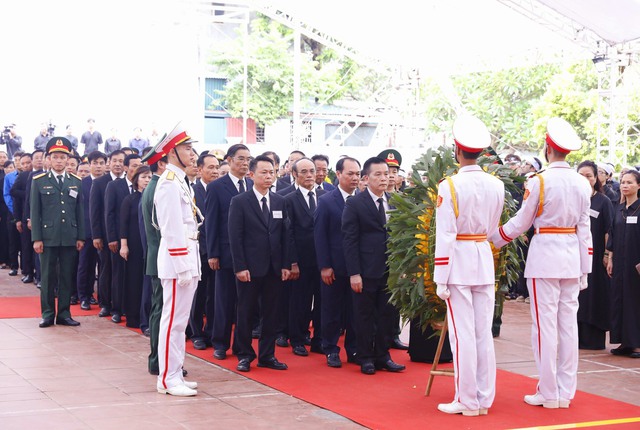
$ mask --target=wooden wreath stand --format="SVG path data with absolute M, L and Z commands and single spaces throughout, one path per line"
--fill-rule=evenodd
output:
M 430 372 L 426 389 L 425 396 L 429 396 L 433 382 L 435 376 L 454 376 L 454 369 L 447 369 L 439 370 L 437 369 L 442 351 L 443 346 L 447 335 L 448 327 L 448 320 L 446 316 L 445 316 L 439 340 L 435 354 Z

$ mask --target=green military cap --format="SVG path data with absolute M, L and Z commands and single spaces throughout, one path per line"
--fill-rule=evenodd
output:
M 50 154 L 54 152 L 62 152 L 68 155 L 71 154 L 71 147 L 72 149 L 71 143 L 67 138 L 63 137 L 52 137 L 48 142 L 46 146 L 46 154 Z
M 389 149 L 381 152 L 378 157 L 385 160 L 389 167 L 400 167 L 402 160 L 402 156 L 397 150 L 393 149 Z

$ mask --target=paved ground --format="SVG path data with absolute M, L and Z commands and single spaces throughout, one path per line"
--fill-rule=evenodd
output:
M 211 419 L 204 419 L 200 412 L 206 407 L 208 417 L 215 416 L 215 425 L 234 429 L 300 429 L 354 429 L 362 427 L 343 417 L 280 392 L 192 356 L 187 357 L 185 367 L 198 376 L 199 396 L 186 399 L 160 395 L 155 392 L 155 378 L 141 371 L 145 366 L 149 343 L 145 337 L 96 317 L 78 317 L 82 324 L 80 328 L 58 327 L 39 329 L 35 318 L 0 320 L 0 421 L 1 430 L 43 428 L 53 430 L 133 428 L 138 429 L 211 429 Z M 640 360 L 612 356 L 606 351 L 581 351 L 579 385 L 580 390 L 640 405 Z M 505 307 L 504 323 L 501 336 L 495 340 L 498 368 L 529 376 L 535 376 L 536 372 L 529 343 L 530 333 L 528 304 L 508 302 Z M 39 291 L 32 285 L 25 286 L 2 270 L 0 274 L 0 297 L 34 295 Z

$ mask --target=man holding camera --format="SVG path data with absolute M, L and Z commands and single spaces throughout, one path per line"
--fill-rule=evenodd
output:
M 14 154 L 17 152 L 22 151 L 22 138 L 16 134 L 16 124 L 11 124 L 4 127 L 1 137 L 0 143 L 6 145 L 6 149 L 7 155 L 9 160 L 13 160 Z

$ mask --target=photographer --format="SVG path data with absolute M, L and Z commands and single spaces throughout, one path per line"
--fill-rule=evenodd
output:
M 44 151 L 49 140 L 49 127 L 47 123 L 42 123 L 40 133 L 34 140 L 34 150 L 40 150 Z
M 16 128 L 15 124 L 9 124 L 11 125 L 5 126 L 0 137 L 0 144 L 6 145 L 6 150 L 9 160 L 13 160 L 14 154 L 17 152 L 22 151 L 22 138 L 16 134 L 15 128 Z

